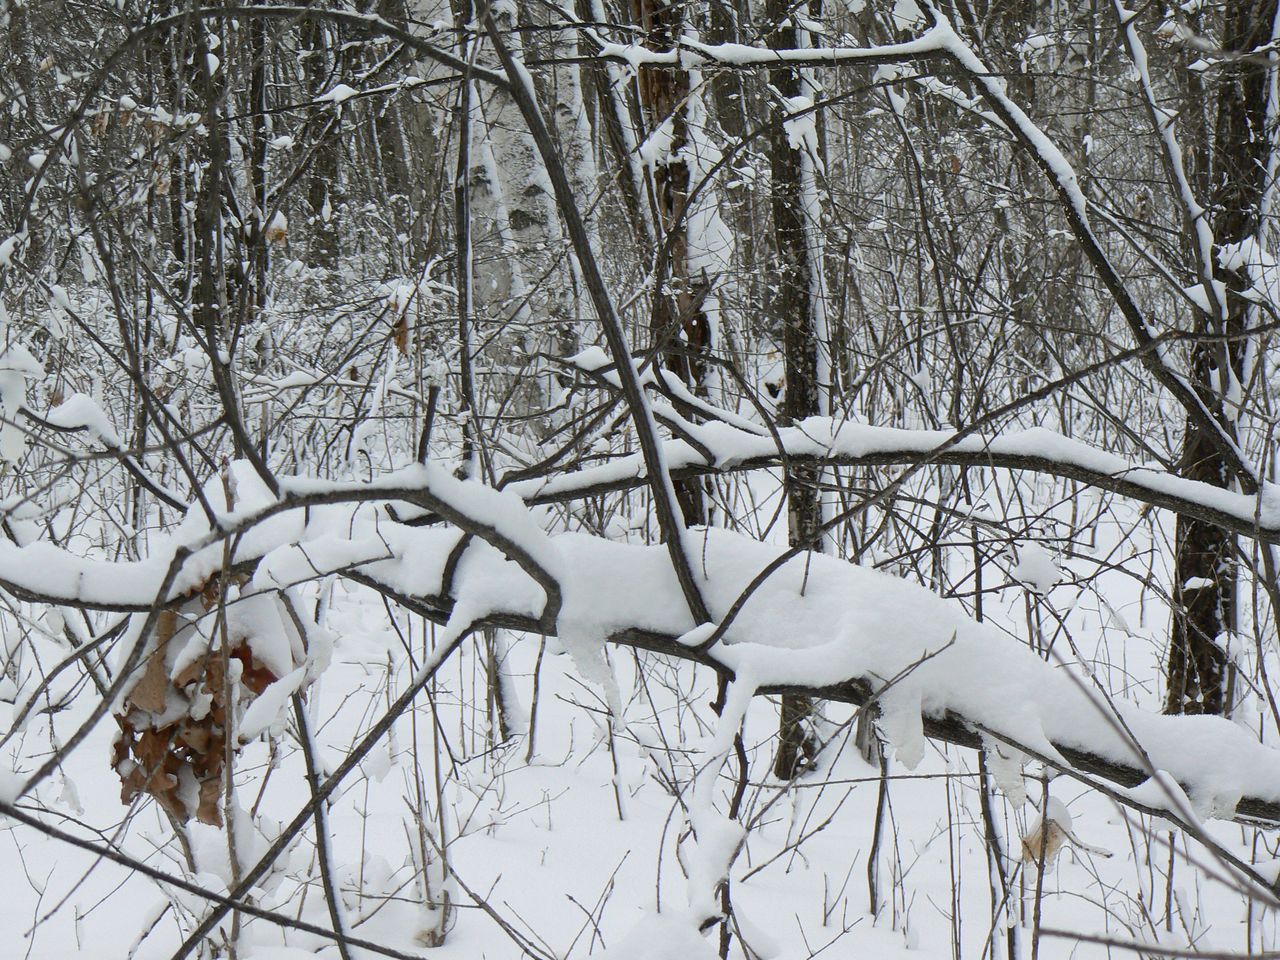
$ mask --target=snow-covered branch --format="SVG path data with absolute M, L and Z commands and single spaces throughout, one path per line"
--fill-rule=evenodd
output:
M 1088 693 L 1088 673 L 1047 663 L 1025 646 L 969 618 L 922 586 L 820 555 L 795 557 L 759 589 L 719 643 L 702 651 L 702 632 L 686 610 L 665 548 L 627 545 L 584 534 L 544 535 L 515 496 L 415 468 L 416 490 L 402 478 L 358 487 L 329 485 L 303 493 L 295 481 L 278 511 L 260 506 L 226 528 L 244 535 L 237 563 L 258 556 L 251 589 L 273 590 L 336 573 L 376 589 L 440 623 L 450 623 L 464 606 L 469 623 L 632 646 L 703 664 L 766 693 L 795 692 L 858 705 L 877 699 L 883 731 L 908 763 L 922 754 L 922 735 L 977 748 L 984 732 L 1068 772 L 1102 778 L 1127 789 L 1150 779 L 1142 757 L 1177 780 L 1201 816 L 1234 817 L 1280 823 L 1280 755 L 1228 721 L 1206 717 L 1161 717 L 1123 706 L 1120 716 L 1142 747 L 1139 753 Z M 4 548 L 0 561 L 5 589 L 55 602 L 126 611 L 149 608 L 168 565 L 78 561 L 50 545 Z M 723 530 L 698 532 L 700 573 L 712 618 L 724 616 L 748 581 L 777 556 L 778 549 Z M 804 434 L 810 423 L 783 433 L 799 456 L 803 447 L 865 451 L 878 432 L 858 430 L 819 440 Z M 431 510 L 451 522 L 451 527 L 410 527 L 359 501 L 389 499 Z M 984 446 L 1030 457 L 1072 447 L 1060 437 L 1037 432 Z M 208 578 L 219 552 L 193 550 L 182 573 L 169 592 L 178 601 L 184 585 Z M 450 569 L 460 530 L 484 540 Z M 907 435 L 898 436 L 900 452 L 927 450 L 933 438 Z M 27 570 L 64 571 L 40 592 Z M 1153 807 L 1151 791 L 1129 798 L 1119 798 L 1144 810 Z M 1075 459 L 1106 469 L 1086 447 Z M 548 602 L 548 583 L 562 593 L 558 609 Z M 885 691 L 889 678 L 908 676 Z M 253 475 L 241 468 L 242 486 Z

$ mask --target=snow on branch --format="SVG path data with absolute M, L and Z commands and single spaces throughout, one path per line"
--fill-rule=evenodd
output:
M 0 540 L 0 587 L 20 599 L 86 609 L 131 612 L 149 612 L 155 605 L 156 593 L 175 557 L 181 557 L 165 597 L 173 605 L 203 587 L 224 565 L 224 541 L 233 540 L 236 548 L 225 556 L 240 571 L 259 570 L 262 588 L 272 590 L 401 554 L 380 527 L 401 527 L 387 518 L 386 502 L 400 502 L 429 512 L 489 546 L 522 571 L 540 588 L 542 617 L 553 624 L 560 601 L 560 561 L 556 550 L 516 495 L 455 478 L 437 464 L 416 465 L 367 483 L 341 483 L 295 478 L 284 481 L 281 497 L 273 497 L 245 462 L 236 462 L 228 469 L 237 495 L 237 509 L 221 514 L 214 529 L 195 511 L 148 558 L 137 561 L 108 561 L 82 557 L 43 540 L 24 546 Z M 205 498 L 218 509 L 226 509 L 220 477 L 205 486 Z M 372 501 L 382 505 L 382 509 L 359 507 Z M 445 553 L 458 545 L 455 532 Z
M 814 417 L 792 427 L 777 429 L 777 440 L 721 422 L 694 424 L 680 417 L 675 427 L 690 438 L 667 441 L 666 457 L 677 478 L 781 467 L 784 458 L 794 463 L 851 467 L 910 465 L 926 460 L 937 464 L 998 468 L 1041 473 L 1078 481 L 1155 506 L 1198 518 L 1244 536 L 1267 542 L 1280 542 L 1280 493 L 1273 484 L 1264 484 L 1259 494 L 1243 494 L 1182 477 L 1159 467 L 1139 465 L 1043 427 L 986 436 L 974 434 L 958 438 L 955 432 L 882 427 L 833 418 Z M 605 464 L 543 478 L 522 479 L 506 486 L 532 505 L 562 502 L 635 488 L 645 483 L 642 465 L 636 456 L 622 456 Z M 666 420 L 661 405 L 655 404 L 655 414 Z
M 868 64 L 896 63 L 945 55 L 945 33 L 933 27 L 917 38 L 899 43 L 870 46 L 811 47 L 779 50 L 738 43 L 705 44 L 687 37 L 681 38 L 677 47 L 668 51 L 656 51 L 639 44 L 623 44 L 604 42 L 596 38 L 597 56 L 623 63 L 634 69 L 641 67 L 678 67 L 684 69 L 709 66 L 738 69 L 776 66 L 782 64 L 798 67 L 814 67 L 855 63 Z
M 758 590 L 721 642 L 703 652 L 662 548 L 621 544 L 578 533 L 553 537 L 565 563 L 565 599 L 554 631 L 648 650 L 700 663 L 749 683 L 761 694 L 793 692 L 859 705 L 876 700 L 893 746 L 904 759 L 921 756 L 924 736 L 977 748 L 986 734 L 1081 778 L 1097 777 L 1127 789 L 1144 783 L 1158 770 L 1169 774 L 1191 800 L 1196 815 L 1280 822 L 1280 755 L 1228 721 L 1212 717 L 1166 717 L 1118 704 L 1119 719 L 1091 693 L 1091 680 L 1074 666 L 1049 665 L 1024 645 L 970 619 L 960 610 L 920 585 L 820 555 L 796 557 Z M 723 615 L 756 573 L 778 555 L 779 549 L 721 529 L 700 532 L 704 592 L 713 615 Z M 402 592 L 418 561 L 389 561 L 349 574 L 439 621 L 449 618 L 452 601 L 448 596 L 407 596 Z M 485 590 L 506 600 L 489 608 L 486 623 L 537 632 L 533 585 L 509 579 L 505 587 Z M 494 583 L 504 578 L 500 555 L 477 556 L 466 576 L 473 583 Z M 1124 789 L 1113 792 L 1121 802 L 1176 818 L 1175 802 L 1160 807 L 1155 790 L 1129 797 Z
M 958 607 L 905 580 L 819 555 L 795 557 L 758 588 L 720 642 L 703 650 L 665 548 L 623 544 L 584 534 L 546 535 L 517 495 L 454 479 L 442 469 L 414 467 L 369 485 L 287 481 L 281 498 L 270 501 L 247 464 L 235 464 L 241 512 L 216 532 L 198 532 L 199 513 L 186 521 L 189 557 L 168 593 L 177 604 L 192 584 L 209 579 L 223 553 L 213 545 L 236 534 L 246 546 L 231 562 L 257 568 L 251 589 L 274 590 L 335 572 L 380 591 L 437 622 L 456 621 L 462 606 L 466 622 L 569 637 L 577 644 L 613 642 L 704 664 L 762 693 L 796 692 L 854 704 L 877 703 L 883 731 L 904 761 L 921 757 L 926 736 L 977 748 L 985 735 L 1074 775 L 1111 781 L 1118 799 L 1144 810 L 1159 809 L 1155 791 L 1125 792 L 1163 770 L 1187 794 L 1197 815 L 1280 822 L 1280 754 L 1220 717 L 1161 717 L 1127 705 L 1101 706 L 1085 672 L 1044 662 L 1027 647 L 967 617 Z M 0 548 L 0 577 L 11 592 L 61 603 L 127 611 L 151 607 L 173 559 L 165 552 L 140 564 L 83 560 L 47 544 Z M 700 584 L 713 619 L 721 619 L 760 570 L 776 559 L 781 549 L 722 530 L 697 531 Z M 869 438 L 897 434 L 901 451 L 927 449 L 938 437 L 866 428 L 815 437 L 815 422 L 783 432 L 793 449 L 866 451 Z M 415 527 L 393 520 L 387 501 L 414 504 L 448 520 L 447 526 Z M 1022 436 L 1022 454 L 1069 451 L 1068 442 L 1039 430 Z M 458 559 L 459 531 L 479 541 Z M 1077 461 L 1104 456 L 1084 448 L 1073 453 Z M 1002 446 L 974 438 L 972 451 Z

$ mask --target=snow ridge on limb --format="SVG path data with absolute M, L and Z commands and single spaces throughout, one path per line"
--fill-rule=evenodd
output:
M 583 34 L 593 39 L 599 57 L 624 64 L 633 69 L 641 67 L 687 67 L 692 64 L 707 65 L 723 68 L 750 69 L 773 66 L 816 67 L 857 63 L 876 64 L 945 56 L 946 51 L 944 31 L 927 30 L 919 37 L 905 42 L 865 47 L 809 47 L 779 50 L 738 43 L 705 44 L 686 37 L 680 39 L 676 48 L 669 51 L 655 51 L 638 44 L 618 44 L 601 40 L 596 32 L 584 27 Z
M 165 544 L 158 545 L 152 556 L 138 561 L 110 561 L 84 557 L 44 541 L 22 546 L 0 540 L 0 588 L 22 600 L 63 605 L 77 609 L 143 613 L 179 605 L 224 568 L 223 541 L 237 543 L 229 562 L 235 571 L 254 575 L 254 589 L 267 592 L 413 553 L 417 545 L 395 535 L 404 526 L 385 519 L 397 503 L 425 510 L 456 528 L 445 537 L 433 530 L 427 539 L 442 561 L 434 568 L 420 569 L 410 584 L 423 593 L 423 574 L 434 577 L 430 588 L 440 590 L 446 558 L 458 542 L 457 530 L 474 537 L 515 565 L 535 587 L 538 601 L 529 612 L 553 625 L 559 609 L 564 569 L 556 549 L 518 496 L 471 481 L 459 480 L 438 464 L 416 465 L 366 483 L 329 482 L 303 478 L 282 478 L 280 498 L 252 485 L 257 478 L 243 461 L 229 467 L 237 479 L 240 508 L 218 516 L 214 530 L 193 510 Z M 224 506 L 220 479 L 206 485 L 206 497 L 218 510 Z
M 746 674 L 758 693 L 804 692 L 825 699 L 857 704 L 883 697 L 892 708 L 917 709 L 925 736 L 979 749 L 986 734 L 1066 771 L 1131 788 L 1151 778 L 1147 766 L 1167 771 L 1194 802 L 1196 814 L 1280 823 L 1280 753 L 1262 745 L 1232 723 L 1215 717 L 1165 717 L 1121 705 L 1119 725 L 1102 713 L 1088 691 L 1088 680 L 1046 663 L 1022 645 L 976 622 L 925 588 L 894 577 L 818 556 L 800 557 L 782 567 L 750 601 L 752 617 L 738 619 L 723 641 L 704 652 L 690 641 L 696 626 L 681 602 L 677 582 L 661 547 L 630 546 L 576 533 L 550 537 L 563 561 L 564 602 L 553 630 L 607 637 L 608 641 L 699 662 L 732 676 Z M 779 549 L 725 531 L 711 530 L 700 548 L 709 574 L 704 593 L 714 615 L 735 601 L 742 587 Z M 471 583 L 489 584 L 482 623 L 538 632 L 536 594 L 495 550 L 476 554 L 466 574 Z M 344 574 L 379 590 L 436 620 L 447 621 L 455 614 L 453 597 L 403 594 L 403 569 L 421 563 L 391 559 Z M 449 541 L 438 531 L 401 527 L 394 540 L 435 542 L 444 551 Z M 1121 802 L 1138 801 L 1118 793 Z
M 816 555 L 789 562 L 750 599 L 751 616 L 738 619 L 722 641 L 705 652 L 689 643 L 693 627 L 662 549 L 613 543 L 579 533 L 552 537 L 565 559 L 568 589 L 556 629 L 607 636 L 609 641 L 701 663 L 733 677 L 745 673 L 759 694 L 798 693 L 859 705 L 883 697 L 893 709 L 917 709 L 924 736 L 980 750 L 987 735 L 1089 782 L 1095 777 L 1127 789 L 1151 779 L 1146 764 L 1169 773 L 1192 801 L 1195 814 L 1280 824 L 1280 755 L 1228 721 L 1213 717 L 1167 717 L 1119 705 L 1120 724 L 1102 713 L 1088 691 L 1089 680 L 1045 662 L 1022 645 L 975 621 L 925 588 L 894 577 Z M 780 550 L 725 531 L 711 530 L 701 548 L 709 573 L 705 594 L 714 615 L 732 603 L 744 583 Z M 397 590 L 394 564 L 383 564 L 376 571 L 358 570 L 348 575 L 442 621 L 451 614 L 450 597 L 406 597 Z M 491 608 L 486 624 L 535 631 L 527 589 L 513 589 L 506 609 Z M 494 555 L 478 559 L 470 575 L 482 580 L 502 577 L 502 561 Z M 1133 806 L 1139 802 L 1118 790 L 1116 798 Z M 803 596 L 798 588 L 808 562 L 808 578 Z M 1125 730 L 1130 731 L 1142 749 L 1137 753 Z M 905 742 L 894 746 L 911 751 L 917 745 Z
M 774 438 L 735 428 L 725 422 L 694 425 L 680 417 L 679 429 L 691 431 L 696 444 L 684 439 L 666 441 L 666 455 L 675 477 L 776 468 L 784 456 L 795 461 L 854 467 L 908 465 L 925 458 L 940 464 L 1025 470 L 1073 479 L 1152 505 L 1196 517 L 1242 535 L 1266 542 L 1280 542 L 1280 501 L 1273 486 L 1266 483 L 1257 495 L 1241 494 L 1179 476 L 1161 468 L 1140 465 L 1043 427 L 991 435 L 973 434 L 959 438 L 947 431 L 889 428 L 831 418 L 812 418 L 797 426 L 777 430 L 784 449 L 779 451 Z M 506 486 L 531 505 L 566 501 L 634 488 L 644 482 L 639 459 L 631 455 L 604 464 L 544 479 L 523 479 Z M 655 414 L 660 420 L 664 411 L 655 404 Z
M 1203 816 L 1223 816 L 1280 824 L 1280 754 L 1220 717 L 1159 717 L 1121 704 L 1122 725 L 1141 743 L 1141 757 L 1087 695 L 1088 680 L 1046 663 L 1022 645 L 972 620 L 921 585 L 817 555 L 785 563 L 748 601 L 750 616 L 736 619 L 721 641 L 705 650 L 680 641 L 698 626 L 685 604 L 665 547 L 632 546 L 582 534 L 546 535 L 517 495 L 454 479 L 441 468 L 414 467 L 370 484 L 284 481 L 285 495 L 267 508 L 255 503 L 242 521 L 188 541 L 169 563 L 84 561 L 62 552 L 41 565 L 45 580 L 64 563 L 73 569 L 53 577 L 61 587 L 57 602 L 129 611 L 164 594 L 180 603 L 187 562 L 201 566 L 202 540 L 241 534 L 257 556 L 232 558 L 242 568 L 268 556 L 258 573 L 262 589 L 276 590 L 334 572 L 367 585 L 440 623 L 499 626 L 545 634 L 588 635 L 701 663 L 727 675 L 747 674 L 760 693 L 798 692 L 858 705 L 883 696 L 890 709 L 917 710 L 925 736 L 980 749 L 985 733 L 1062 769 L 1133 787 L 1150 778 L 1147 765 L 1172 775 Z M 759 570 L 776 559 L 781 550 L 724 530 L 702 532 L 703 596 L 714 619 L 720 619 Z M 397 522 L 365 500 L 409 502 L 438 513 L 449 525 L 424 529 Z M 868 427 L 822 439 L 809 423 L 786 434 L 799 453 L 801 442 L 855 452 Z M 30 562 L 29 548 L 4 547 L 0 561 L 6 582 Z M 458 529 L 478 538 L 450 579 L 442 575 L 458 542 Z M 325 504 L 307 524 L 278 522 L 280 512 Z M 114 604 L 93 585 L 98 582 L 120 586 Z

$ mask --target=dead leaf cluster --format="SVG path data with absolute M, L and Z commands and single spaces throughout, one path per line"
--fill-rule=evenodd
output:
M 115 717 L 121 729 L 114 746 L 112 765 L 122 780 L 122 802 L 129 804 L 142 793 L 154 797 L 166 811 L 183 823 L 192 818 L 217 827 L 223 824 L 220 805 L 228 756 L 227 719 L 232 703 L 248 704 L 278 677 L 255 658 L 247 640 L 239 642 L 224 656 L 221 647 L 211 643 L 205 653 L 171 675 L 171 647 L 175 638 L 185 638 L 195 619 L 213 609 L 219 601 L 216 581 L 179 609 L 164 609 L 156 619 L 155 644 L 141 676 L 124 700 L 124 707 Z

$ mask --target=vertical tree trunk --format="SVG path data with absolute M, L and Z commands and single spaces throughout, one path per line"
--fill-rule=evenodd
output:
M 779 412 L 785 425 L 823 413 L 821 381 L 819 376 L 821 341 L 818 318 L 821 305 L 816 297 L 819 263 L 814 261 L 810 236 L 820 225 L 811 221 L 815 212 L 808 198 L 812 194 L 815 158 L 811 145 L 782 122 L 770 126 L 771 196 L 777 264 L 773 313 L 781 327 L 786 385 Z M 815 467 L 790 465 L 785 476 L 790 543 L 821 551 L 822 504 L 819 487 L 822 472 Z M 810 699 L 797 695 L 783 695 L 775 776 L 788 780 L 811 763 L 816 747 L 807 725 L 815 707 Z M 803 38 L 791 15 L 792 5 L 785 0 L 768 0 L 766 15 L 774 29 L 770 46 L 778 50 L 799 47 Z M 783 99 L 781 109 L 786 112 L 803 106 L 810 92 L 800 69 L 785 67 L 770 70 L 770 83 Z M 797 129 L 802 129 L 805 118 L 796 118 Z
M 268 133 L 267 124 L 267 39 L 265 22 L 253 18 L 244 28 L 248 35 L 249 109 L 252 115 L 248 124 L 242 151 L 248 165 L 246 173 L 248 200 L 252 203 L 251 222 L 247 239 L 249 266 L 241 296 L 239 322 L 246 329 L 257 320 L 262 309 L 266 306 L 269 257 L 266 229 L 268 179 L 267 148 Z
M 405 126 L 405 98 L 395 98 L 378 105 L 374 111 L 373 124 L 378 142 L 378 159 L 381 166 L 387 191 L 390 197 L 403 197 L 411 203 L 414 199 L 415 155 Z M 406 0 L 378 0 L 373 5 L 373 10 L 384 19 L 401 28 L 412 32 L 413 26 L 409 19 Z M 376 54 L 369 59 L 377 61 Z M 413 220 L 410 212 L 407 219 Z
M 592 144 L 590 126 L 583 89 L 582 69 L 577 60 L 581 53 L 577 29 L 571 25 L 553 32 L 553 56 L 561 63 L 552 69 L 554 92 L 552 100 L 554 129 L 568 176 L 580 203 L 589 230 L 594 233 L 594 206 L 598 189 L 596 161 Z M 571 3 L 561 2 L 559 16 L 570 25 L 575 17 Z
M 596 113 L 608 149 L 612 152 L 613 160 L 621 174 L 618 178 L 619 193 L 626 210 L 637 241 L 642 250 L 652 250 L 654 243 L 654 227 L 648 206 L 644 203 L 645 183 L 642 165 L 638 153 L 638 107 L 628 73 L 617 63 L 606 60 L 602 69 L 586 73 L 586 79 L 593 83 L 598 106 Z M 603 0 L 579 0 L 580 16 L 601 24 L 607 21 Z
M 310 236 L 310 259 L 313 265 L 331 268 L 336 266 L 339 254 L 338 231 L 331 227 L 334 209 L 339 200 L 340 112 L 319 114 L 307 125 L 307 134 L 320 140 L 315 151 L 307 184 L 307 196 L 312 216 Z M 318 18 L 303 20 L 300 30 L 304 75 L 307 92 L 314 98 L 326 92 L 334 81 L 335 72 L 331 52 L 340 49 L 335 33 L 337 29 Z
M 692 173 L 683 151 L 688 144 L 687 107 L 691 93 L 689 73 L 683 69 L 641 71 L 638 80 L 640 99 L 651 132 L 666 124 L 670 126 L 668 154 L 654 162 L 653 187 L 657 217 L 668 252 L 666 276 L 672 295 L 662 290 L 662 263 L 658 264 L 659 287 L 653 315 L 653 335 L 658 345 L 669 345 L 664 352 L 664 365 L 678 376 L 695 394 L 706 395 L 707 355 L 711 347 L 711 324 L 703 305 L 698 280 L 690 275 L 688 225 L 685 215 Z M 637 16 L 648 48 L 660 52 L 671 51 L 684 31 L 684 4 L 665 0 L 635 0 Z M 706 524 L 707 514 L 703 484 L 698 479 L 675 482 L 676 496 L 686 525 Z
M 553 106 L 554 129 L 569 179 L 580 205 L 593 246 L 598 246 L 595 210 L 599 189 L 596 160 L 583 84 L 582 67 L 577 61 L 580 54 L 577 29 L 571 26 L 553 33 L 553 56 L 563 62 L 552 71 L 554 89 Z M 564 286 L 566 293 L 573 292 L 572 298 L 566 297 L 568 314 L 559 331 L 558 349 L 567 357 L 578 350 L 578 334 L 569 318 L 583 315 L 584 305 L 579 295 L 582 286 L 576 260 L 570 256 Z M 563 19 L 571 24 L 575 16 L 571 3 L 565 2 L 560 4 Z
M 520 333 L 502 339 L 499 348 L 512 368 L 531 361 L 536 375 L 523 377 L 511 386 L 516 413 L 529 414 L 548 408 L 556 397 L 556 383 L 545 363 L 537 357 L 544 352 L 569 354 L 575 351 L 577 342 L 570 275 L 560 218 L 545 167 L 513 97 L 504 89 L 480 87 L 478 91 L 485 126 L 474 143 L 471 194 L 478 225 L 488 221 L 490 233 L 495 233 L 507 263 L 495 271 L 497 284 L 477 286 L 478 302 L 484 294 L 495 308 L 501 304 L 508 312 L 503 322 L 512 322 Z M 525 8 L 505 0 L 493 5 L 493 16 L 514 59 L 524 60 L 524 24 L 517 19 Z M 495 53 L 482 47 L 481 62 L 495 65 Z M 475 241 L 481 241 L 484 232 L 476 230 Z
M 1167 713 L 1221 714 L 1230 710 L 1230 668 L 1224 639 L 1236 629 L 1236 596 L 1235 537 L 1202 521 L 1178 515 L 1175 538 L 1174 599 L 1166 704 Z M 1209 179 L 1209 206 L 1217 249 L 1255 237 L 1265 190 L 1270 132 L 1266 130 L 1267 68 L 1242 61 L 1224 62 L 1218 82 L 1217 113 Z M 1226 400 L 1240 380 L 1243 348 L 1240 340 L 1203 340 L 1192 345 L 1192 375 L 1198 394 L 1228 434 L 1234 436 L 1236 413 Z M 1276 13 L 1276 0 L 1241 0 L 1227 5 L 1221 44 L 1228 50 L 1252 50 L 1270 41 Z M 1186 429 L 1180 467 L 1184 476 L 1225 488 L 1233 480 L 1224 459 L 1210 437 L 1189 418 Z M 1249 286 L 1245 267 L 1227 268 L 1215 263 L 1215 276 L 1229 290 L 1226 318 L 1201 311 L 1196 315 L 1196 331 L 1217 338 L 1239 334 L 1246 325 L 1247 304 L 1231 294 Z

